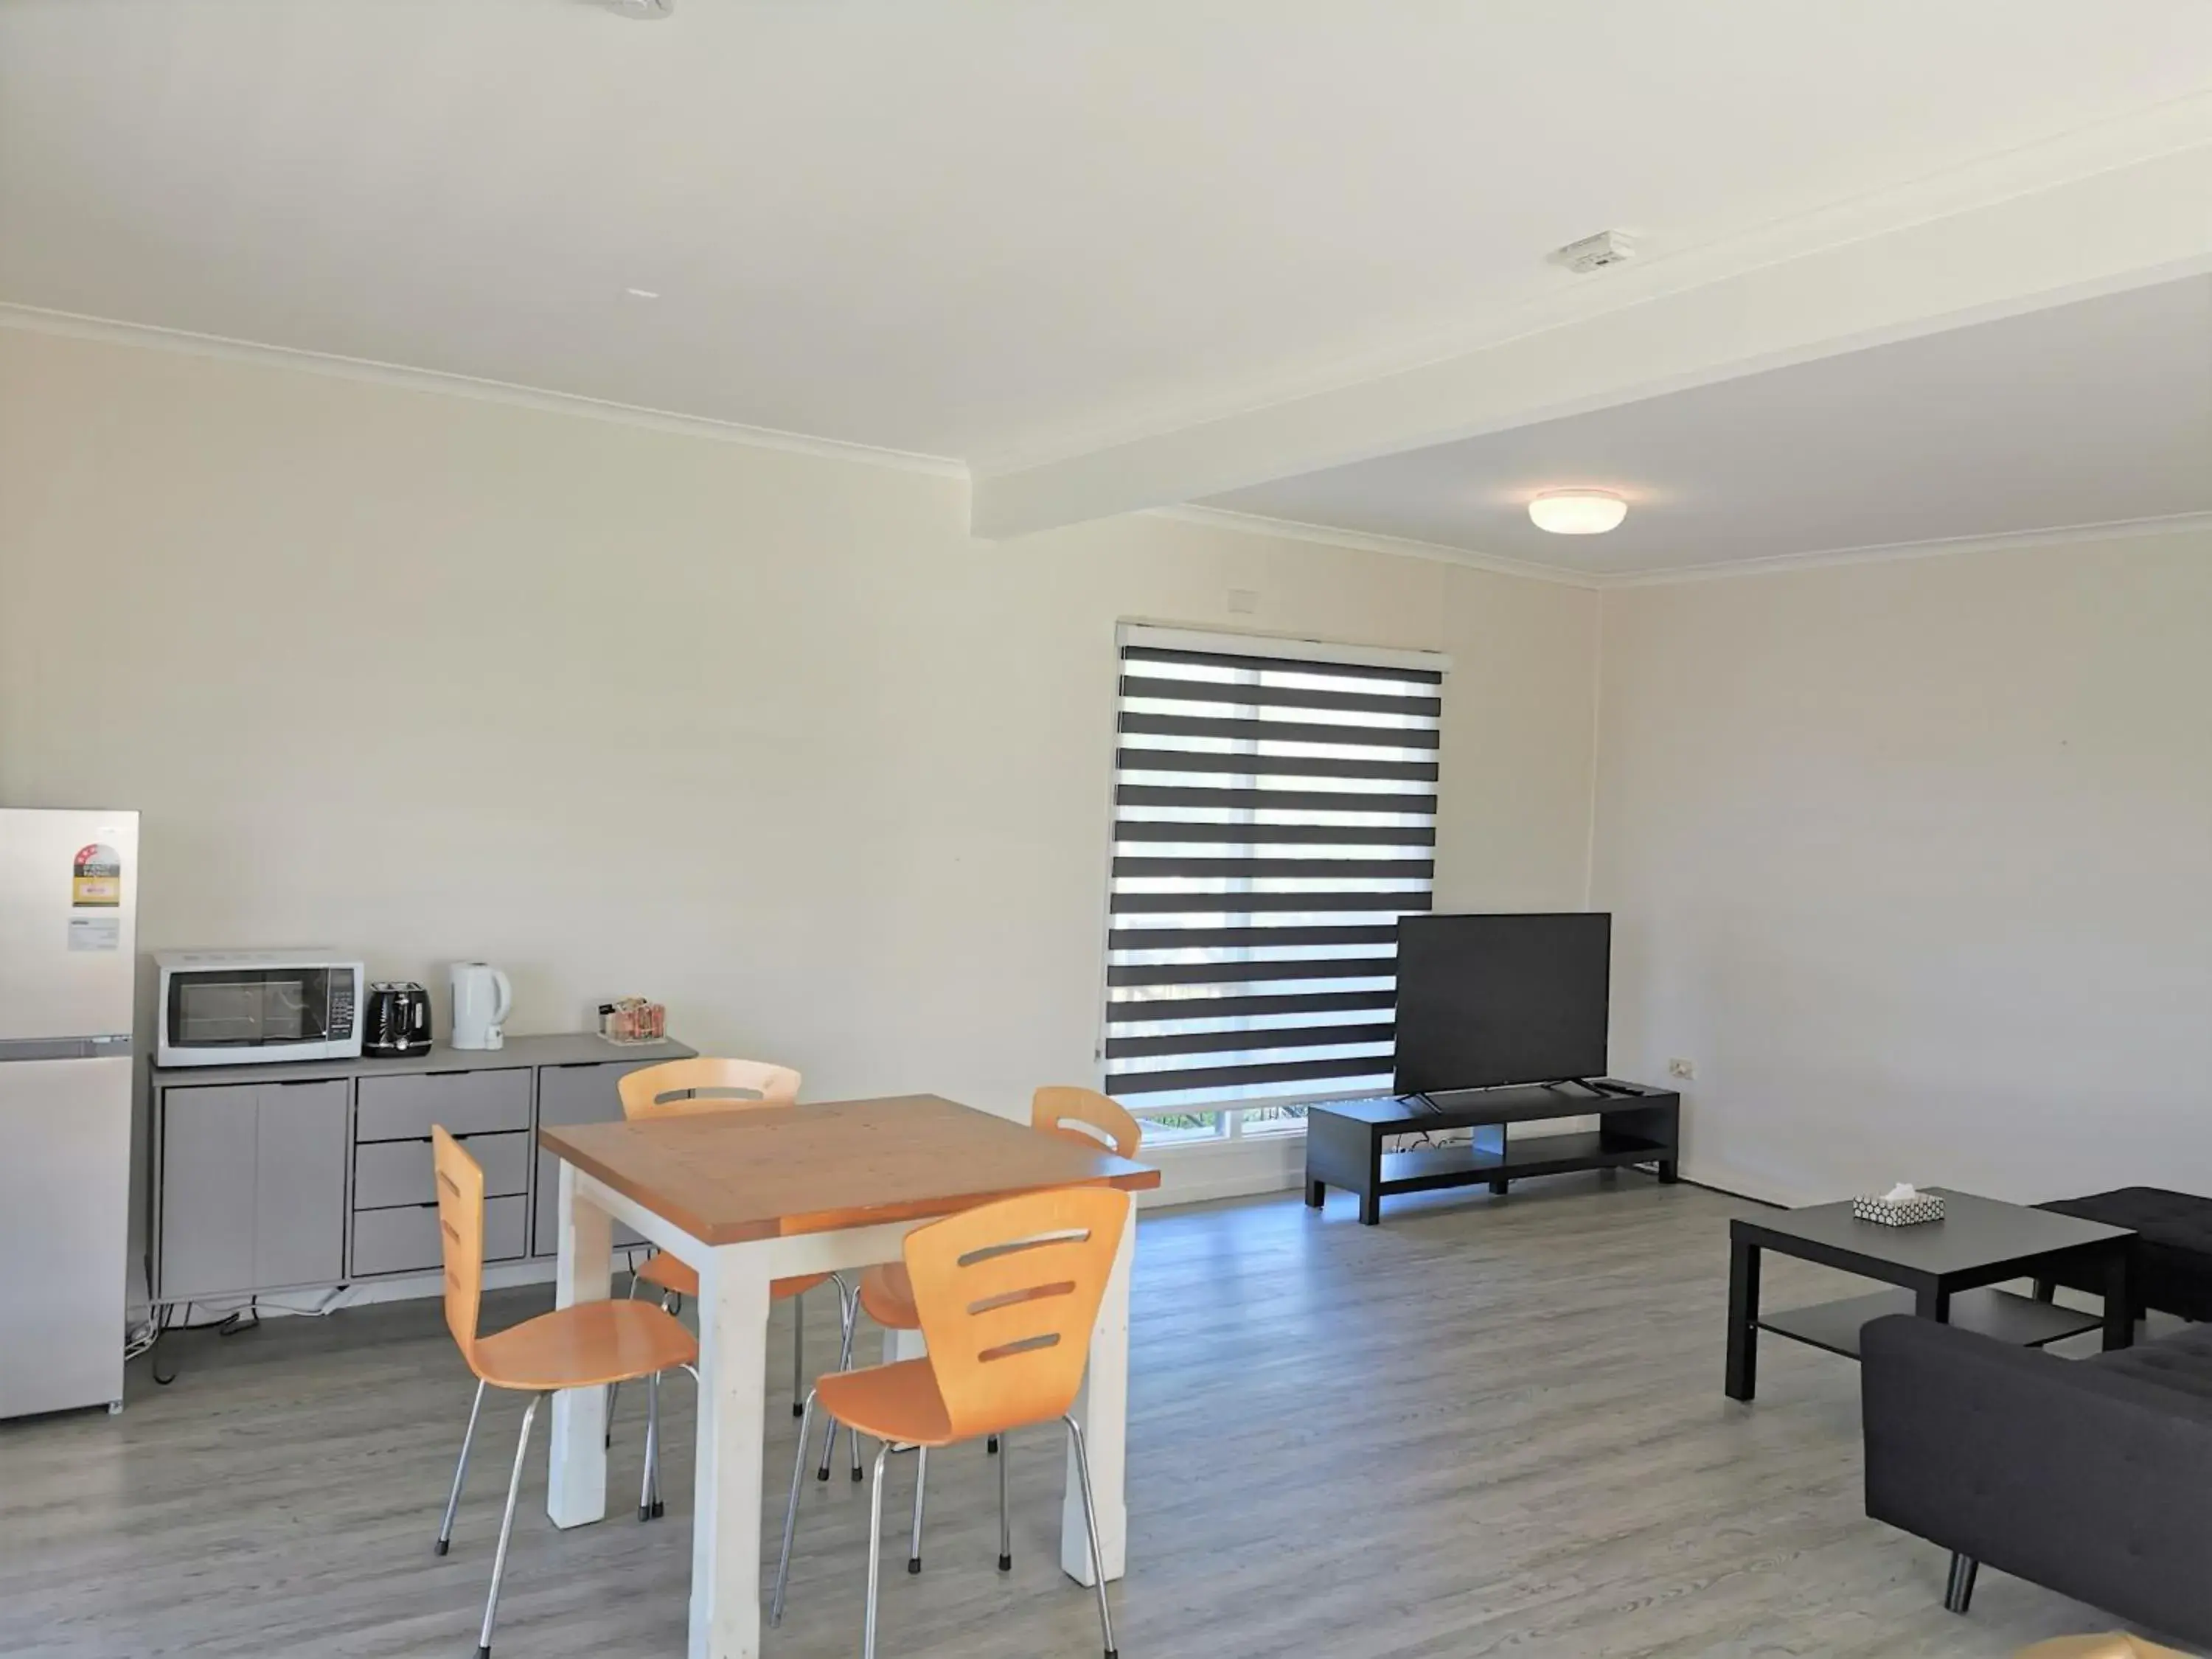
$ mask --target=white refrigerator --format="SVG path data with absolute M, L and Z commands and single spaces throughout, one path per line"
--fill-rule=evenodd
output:
M 135 811 L 0 810 L 0 1419 L 101 1404 L 119 1407 L 123 1389 L 133 1075 L 132 1048 L 138 816 Z

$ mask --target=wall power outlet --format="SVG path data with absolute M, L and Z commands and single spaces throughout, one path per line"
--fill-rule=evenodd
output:
M 1696 1076 L 1696 1065 L 1693 1060 L 1684 1058 L 1674 1058 L 1667 1060 L 1667 1073 L 1671 1079 L 1680 1080 L 1692 1080 Z

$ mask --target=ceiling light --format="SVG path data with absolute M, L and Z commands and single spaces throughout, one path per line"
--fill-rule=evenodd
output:
M 1587 489 L 1546 492 L 1536 496 L 1528 504 L 1529 516 L 1537 527 L 1553 533 L 1572 535 L 1596 534 L 1609 532 L 1620 526 L 1626 516 L 1627 504 L 1620 496 L 1608 492 Z
M 625 289 L 625 293 L 629 296 L 643 300 L 657 300 L 661 296 L 658 291 L 649 290 L 636 287 L 629 287 Z

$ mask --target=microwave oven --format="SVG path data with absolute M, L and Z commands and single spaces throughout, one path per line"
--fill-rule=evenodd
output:
M 193 951 L 158 952 L 154 956 L 158 973 L 156 1065 L 168 1066 L 359 1058 L 362 1050 L 360 1012 L 363 1000 L 365 965 L 323 949 L 253 951 Z

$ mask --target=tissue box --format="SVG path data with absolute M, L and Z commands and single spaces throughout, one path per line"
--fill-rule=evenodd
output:
M 1852 1213 L 1856 1218 L 1891 1226 L 1911 1225 L 1942 1219 L 1945 1211 L 1941 1195 L 1921 1192 L 1910 1200 L 1894 1203 L 1881 1196 L 1861 1196 L 1852 1199 Z

